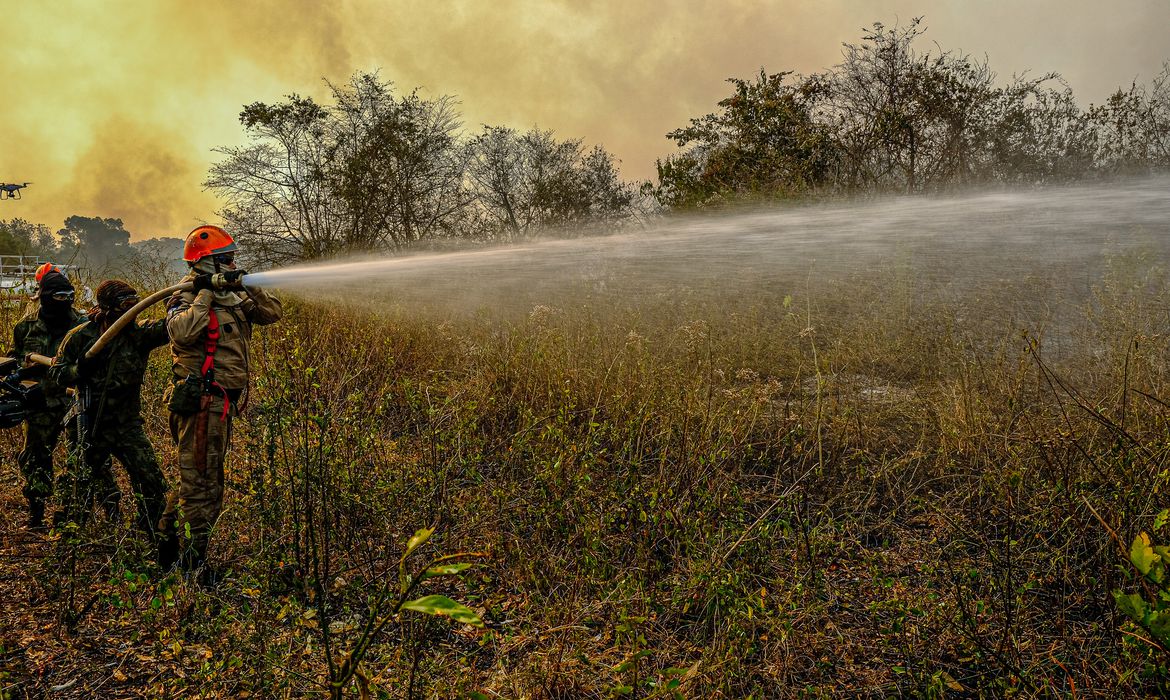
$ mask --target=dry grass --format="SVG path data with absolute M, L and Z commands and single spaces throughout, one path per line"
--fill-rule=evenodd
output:
M 254 397 L 235 438 L 228 502 L 215 542 L 215 556 L 233 575 L 213 592 L 157 575 L 131 532 L 101 522 L 85 534 L 76 574 L 62 574 L 69 547 L 20 533 L 14 435 L 5 448 L 3 566 L 2 664 L 10 696 L 79 696 L 297 697 L 326 690 L 327 654 L 343 655 L 411 532 L 425 524 L 438 526 L 426 552 L 486 552 L 463 577 L 434 579 L 423 586 L 467 603 L 484 617 L 486 632 L 411 615 L 389 626 L 362 662 L 364 683 L 375 697 L 630 697 L 1143 696 L 1164 692 L 1166 657 L 1117 613 L 1111 591 L 1130 586 L 1121 549 L 1092 511 L 1127 541 L 1165 506 L 1166 411 L 1167 381 L 1166 293 L 1159 268 L 1141 259 L 1111 260 L 1093 293 L 1069 303 L 1055 273 L 966 294 L 931 287 L 903 269 L 716 299 L 692 290 L 659 297 L 580 294 L 509 317 L 345 310 L 300 302 L 256 344 Z M 158 414 L 149 422 L 169 474 L 174 463 Z M 159 356 L 147 403 L 156 406 L 166 361 Z M 65 578 L 83 593 L 67 604 Z

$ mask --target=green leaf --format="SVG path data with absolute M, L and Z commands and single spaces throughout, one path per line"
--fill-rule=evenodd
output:
M 406 548 L 399 562 L 399 578 L 400 590 L 403 594 L 407 591 L 410 585 L 410 579 L 407 574 L 406 569 L 406 559 L 417 549 L 423 544 L 429 540 L 434 531 L 432 528 L 421 528 L 408 540 Z
M 1147 605 L 1143 598 L 1137 594 L 1122 594 L 1119 592 L 1115 592 L 1114 597 L 1120 609 L 1127 615 L 1134 620 L 1140 623 L 1144 621 L 1147 610 Z
M 433 534 L 434 530 L 430 528 L 421 528 L 410 538 L 407 544 L 406 549 L 403 555 L 403 559 L 408 557 L 419 547 L 427 541 Z
M 1159 512 L 1155 518 L 1153 526 L 1153 530 L 1157 531 L 1162 529 L 1170 519 L 1170 509 L 1164 509 Z
M 1163 642 L 1170 641 L 1170 611 L 1150 611 L 1143 625 L 1156 637 Z
M 955 678 L 945 671 L 939 671 L 936 675 L 946 686 L 949 689 L 960 692 L 964 691 L 965 689 Z
M 458 574 L 472 566 L 472 563 L 456 563 L 454 564 L 448 564 L 433 566 L 425 570 L 423 576 L 426 578 Z
M 1143 531 L 1134 540 L 1131 546 L 1130 554 L 1130 558 L 1132 562 L 1143 575 L 1148 575 L 1154 564 L 1160 561 L 1160 557 L 1154 552 L 1148 535 Z
M 483 622 L 475 612 L 463 605 L 441 595 L 428 595 L 428 596 L 404 603 L 402 608 L 433 615 L 446 616 L 458 622 L 478 627 L 484 627 Z

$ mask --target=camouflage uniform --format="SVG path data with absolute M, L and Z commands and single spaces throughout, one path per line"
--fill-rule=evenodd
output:
M 92 367 L 83 377 L 81 363 L 86 352 L 102 333 L 94 322 L 87 322 L 71 331 L 62 342 L 49 376 L 61 384 L 78 387 L 89 394 L 85 414 L 86 432 L 83 450 L 71 450 L 69 465 L 59 487 L 66 517 L 76 522 L 84 520 L 84 506 L 109 476 L 109 456 L 115 456 L 126 470 L 136 497 L 138 526 L 145 531 L 153 533 L 161 516 L 165 500 L 166 485 L 152 446 L 145 433 L 141 412 L 141 387 L 150 351 L 165 344 L 167 340 L 165 319 L 129 326 L 113 339 L 91 363 Z
M 35 398 L 27 417 L 23 448 L 18 458 L 20 469 L 25 480 L 24 495 L 29 501 L 43 503 L 51 497 L 53 490 L 53 473 L 52 454 L 65 426 L 63 420 L 72 401 L 63 387 L 48 377 L 42 377 L 34 393 Z M 22 358 L 34 353 L 49 357 L 55 356 L 62 340 L 69 330 L 86 320 L 85 315 L 73 309 L 68 310 L 67 320 L 50 325 L 41 318 L 40 307 L 31 311 L 14 326 L 12 356 Z M 118 492 L 112 478 L 99 484 L 102 497 Z
M 191 539 L 184 544 L 181 562 L 187 569 L 199 566 L 205 558 L 210 532 L 221 512 L 224 495 L 224 461 L 229 445 L 232 418 L 238 411 L 237 403 L 247 387 L 250 344 L 253 325 L 266 325 L 278 321 L 283 311 L 279 300 L 258 289 L 248 289 L 245 294 L 207 290 L 176 293 L 169 302 L 167 326 L 170 337 L 176 387 L 189 377 L 200 378 L 202 373 L 210 314 L 214 311 L 219 324 L 219 337 L 213 359 L 213 375 L 218 387 L 211 396 L 206 418 L 205 460 L 197 460 L 200 411 L 170 412 L 171 435 L 178 447 L 180 482 L 177 492 L 172 492 L 160 528 L 164 537 L 177 538 L 180 532 Z M 228 410 L 224 412 L 225 396 L 228 402 Z M 185 279 L 194 279 L 194 272 Z

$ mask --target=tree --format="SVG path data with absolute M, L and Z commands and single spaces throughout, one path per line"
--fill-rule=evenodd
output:
M 890 28 L 876 22 L 858 44 L 845 44 L 842 63 L 824 76 L 829 95 L 824 118 L 829 121 L 842 154 L 841 181 L 847 191 L 916 191 L 935 190 L 973 181 L 989 127 L 988 114 L 994 76 L 987 63 L 957 52 L 917 53 L 912 44 L 925 31 L 919 16 L 907 26 Z
M 1147 173 L 1154 169 L 1170 166 L 1170 64 L 1164 64 L 1162 71 L 1152 82 L 1149 88 L 1133 83 L 1126 90 L 1118 89 L 1104 104 L 1090 108 L 1087 118 L 1094 128 L 1096 137 L 1096 165 L 1102 171 L 1108 173 Z
M 397 249 L 424 239 L 456 234 L 460 212 L 471 200 L 463 188 L 464 160 L 456 133 L 460 125 L 453 98 L 445 96 L 429 101 L 414 92 L 396 99 L 391 84 L 379 80 L 375 74 L 358 74 L 347 87 L 333 87 L 333 95 L 337 103 L 332 112 L 329 182 L 333 194 L 346 202 L 349 228 L 345 248 L 352 250 Z
M 871 25 L 858 43 L 845 43 L 841 63 L 823 73 L 804 78 L 761 70 L 755 80 L 730 79 L 734 93 L 718 103 L 720 110 L 691 120 L 689 125 L 666 134 L 682 150 L 658 163 L 658 184 L 650 188 L 660 203 L 673 207 L 691 207 L 742 199 L 779 198 L 824 193 L 938 192 L 975 184 L 1043 185 L 1118 173 L 1145 173 L 1170 166 L 1170 64 L 1147 86 L 1135 84 L 1114 94 L 1105 104 L 1083 111 L 1058 73 L 1032 78 L 1021 76 L 998 88 L 987 60 L 952 51 L 919 52 L 914 45 L 925 31 L 920 17 L 903 26 Z
M 331 103 L 326 106 L 295 95 L 276 105 L 257 103 L 245 107 L 240 119 L 252 142 L 247 147 L 218 149 L 224 159 L 213 166 L 205 185 L 228 201 L 221 214 L 243 242 L 251 263 L 274 264 L 355 253 L 397 251 L 424 241 L 446 238 L 526 238 L 548 229 L 564 231 L 598 223 L 619 223 L 634 218 L 635 188 L 620 180 L 614 158 L 599 147 L 586 152 L 578 140 L 559 141 L 549 132 L 536 129 L 522 135 L 509 129 L 486 127 L 482 136 L 469 140 L 462 135 L 456 100 L 448 96 L 426 100 L 415 91 L 401 96 L 375 73 L 358 73 L 345 85 L 330 85 Z
M 734 94 L 718 103 L 721 111 L 691 120 L 691 125 L 666 134 L 686 151 L 658 163 L 659 186 L 654 193 L 661 203 L 671 206 L 694 206 L 745 196 L 790 197 L 813 191 L 829 182 L 838 154 L 830 130 L 814 120 L 814 111 L 826 92 L 826 83 L 816 77 L 789 83 L 790 71 L 771 75 L 762 70 L 754 81 L 732 78 L 728 81 L 735 86 Z
M 268 264 L 398 248 L 415 241 L 448 233 L 454 217 L 464 203 L 462 168 L 455 135 L 458 123 L 451 98 L 424 100 L 415 93 L 396 98 L 391 85 L 372 74 L 357 74 L 346 87 L 330 85 L 334 104 L 328 107 L 295 95 L 276 105 L 257 103 L 246 106 L 240 118 L 253 143 L 245 147 L 217 149 L 226 159 L 214 165 L 205 184 L 229 202 L 221 214 L 248 244 L 248 255 Z
M 57 232 L 60 256 L 85 266 L 94 273 L 100 275 L 123 266 L 133 255 L 130 245 L 131 234 L 125 229 L 121 219 L 96 217 L 73 215 L 64 220 L 64 227 Z
M 56 242 L 49 228 L 42 224 L 35 224 L 20 218 L 15 218 L 11 220 L 0 220 L 0 254 L 30 256 L 51 257 L 56 251 Z
M 585 152 L 580 140 L 558 140 L 552 132 L 534 129 L 522 134 L 510 128 L 485 126 L 482 133 L 470 143 L 467 174 L 479 213 L 477 230 L 482 238 L 510 240 L 527 239 L 538 233 L 553 230 L 563 233 L 592 225 L 618 225 L 636 218 L 636 193 L 632 185 L 621 180 L 613 156 L 599 146 Z
M 1041 185 L 1074 181 L 1090 173 L 1094 165 L 1095 135 L 1085 114 L 1079 107 L 1071 90 L 1057 74 L 1050 74 L 1037 78 L 1017 77 L 1011 84 L 996 90 L 990 106 L 990 127 L 987 131 L 985 160 L 982 165 L 981 180 L 1014 185 Z
M 329 111 L 311 99 L 292 95 L 283 104 L 271 105 L 257 102 L 246 106 L 239 118 L 253 143 L 244 147 L 216 149 L 226 159 L 213 165 L 204 185 L 223 197 L 228 203 L 221 213 L 231 229 L 248 242 L 247 253 L 262 263 L 277 263 L 291 260 L 319 258 L 336 253 L 342 246 L 346 221 L 343 202 L 337 201 L 329 190 L 327 172 L 331 166 L 326 136 L 329 131 Z

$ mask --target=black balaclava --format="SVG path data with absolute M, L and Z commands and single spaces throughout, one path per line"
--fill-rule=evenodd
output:
M 53 293 L 64 292 L 73 292 L 74 288 L 66 276 L 58 271 L 50 271 L 43 276 L 39 284 L 38 298 L 40 303 L 39 318 L 52 330 L 67 329 L 73 325 L 72 299 L 58 300 L 53 298 Z

